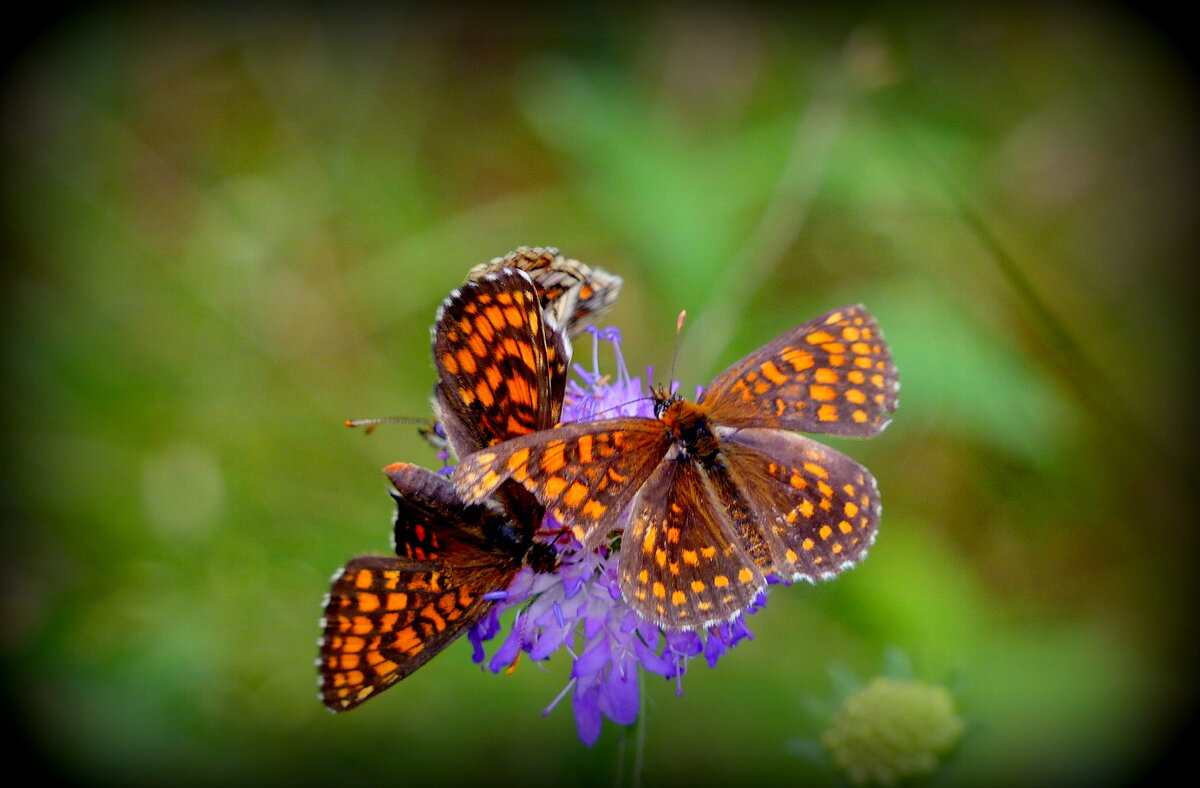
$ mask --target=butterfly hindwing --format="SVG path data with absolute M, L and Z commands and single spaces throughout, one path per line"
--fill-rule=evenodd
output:
M 385 469 L 395 488 L 394 542 L 398 556 L 364 556 L 350 560 L 332 580 L 318 662 L 322 700 L 335 712 L 349 709 L 408 675 L 456 640 L 492 606 L 484 595 L 508 587 L 530 547 L 522 533 L 510 527 L 506 519 L 486 505 L 466 505 L 447 478 L 420 467 L 399 462 Z
M 802 435 L 775 430 L 749 429 L 732 432 L 725 442 L 725 454 L 740 491 L 754 513 L 751 519 L 761 531 L 754 538 L 766 546 L 764 571 L 773 572 L 786 579 L 814 581 L 831 578 L 863 558 L 875 539 L 881 510 L 876 480 L 865 468 L 839 452 Z
M 560 327 L 571 337 L 578 335 L 583 329 L 615 304 L 623 282 L 621 278 L 601 269 L 591 267 L 577 260 L 566 258 L 555 247 L 520 247 L 509 254 L 473 268 L 469 274 L 469 279 L 476 279 L 502 268 L 518 268 L 528 273 L 535 285 L 545 314 L 556 325 Z
M 487 502 L 469 505 L 464 503 L 451 482 L 447 477 L 425 468 L 407 463 L 395 463 L 383 469 L 394 487 L 391 493 L 397 508 L 393 518 L 393 546 L 397 556 L 417 562 L 447 559 L 459 563 L 477 563 L 480 555 L 502 555 L 493 542 L 505 525 L 505 517 Z M 519 549 L 520 545 L 513 545 L 513 552 Z
M 644 618 L 671 622 L 674 628 L 698 628 L 731 618 L 747 607 L 767 583 L 762 572 L 746 552 L 733 523 L 707 483 L 700 468 L 693 462 L 668 456 L 642 486 L 630 509 L 630 517 L 622 538 L 618 575 L 627 602 Z
M 321 697 L 329 709 L 340 712 L 354 707 L 421 667 L 486 612 L 487 603 L 469 587 L 453 585 L 434 563 L 417 563 L 389 556 L 362 556 L 351 560 L 334 576 L 325 610 L 318 662 Z

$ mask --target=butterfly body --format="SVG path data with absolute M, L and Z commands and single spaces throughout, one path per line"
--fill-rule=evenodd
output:
M 658 418 L 668 430 L 672 440 L 689 457 L 704 466 L 710 466 L 715 460 L 719 451 L 719 442 L 705 408 L 677 397 L 668 398 L 659 393 L 655 401 L 655 408 Z
M 518 481 L 572 531 L 585 550 L 593 549 L 624 523 L 618 572 L 625 600 L 641 615 L 667 629 L 699 628 L 734 617 L 752 603 L 771 575 L 811 581 L 832 577 L 861 558 L 875 538 L 880 511 L 876 481 L 863 466 L 793 430 L 864 436 L 882 431 L 896 406 L 897 374 L 875 321 L 860 305 L 830 312 L 787 332 L 719 374 L 694 404 L 660 389 L 653 393 L 655 418 L 624 417 L 565 425 L 491 446 L 465 459 L 455 471 L 455 484 L 465 500 L 480 500 L 501 484 Z

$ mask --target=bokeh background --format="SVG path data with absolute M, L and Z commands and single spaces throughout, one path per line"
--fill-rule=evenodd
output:
M 26 760 L 73 782 L 96 784 L 614 784 L 640 777 L 644 784 L 836 784 L 828 765 L 802 756 L 834 692 L 830 668 L 868 677 L 880 671 L 889 648 L 904 651 L 920 678 L 949 685 L 970 730 L 935 784 L 1121 785 L 1153 767 L 1186 734 L 1195 688 L 1194 339 L 1197 121 L 1194 82 L 1168 25 L 1119 5 L 910 4 L 769 12 L 724 5 L 503 9 L 486 6 L 204 7 L 130 3 L 62 13 L 20 33 L 3 71 L 4 263 L 3 695 Z M 678 310 L 690 311 L 675 376 L 692 386 L 794 324 L 842 303 L 864 302 L 881 320 L 902 374 L 901 410 L 878 439 L 834 442 L 878 475 L 886 512 L 869 560 L 831 584 L 773 590 L 768 609 L 749 620 L 756 636 L 711 670 L 698 661 L 682 685 L 649 679 L 641 731 L 608 727 L 594 749 L 579 744 L 567 703 L 539 716 L 567 680 L 563 659 L 498 677 L 480 672 L 463 641 L 387 694 L 348 715 L 332 716 L 314 699 L 316 622 L 330 572 L 354 554 L 386 550 L 391 506 L 379 468 L 397 459 L 435 465 L 434 453 L 409 427 L 384 427 L 368 438 L 341 426 L 346 417 L 426 414 L 433 372 L 427 344 L 434 310 L 470 267 L 524 244 L 549 245 L 625 277 L 624 295 L 611 316 L 633 370 L 669 366 Z M 590 343 L 577 343 L 577 361 L 592 364 Z

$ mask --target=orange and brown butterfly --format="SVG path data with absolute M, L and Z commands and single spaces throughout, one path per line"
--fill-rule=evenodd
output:
M 405 462 L 386 467 L 397 508 L 392 531 L 396 556 L 362 556 L 351 560 L 334 576 L 325 606 L 318 660 L 319 696 L 332 711 L 349 710 L 410 674 L 458 638 L 491 609 L 497 597 L 526 563 L 536 571 L 552 571 L 556 560 L 553 548 L 534 539 L 545 510 L 519 483 L 506 484 L 487 500 L 465 503 L 447 477 Z M 547 323 L 530 277 L 518 269 L 502 269 L 467 283 L 451 294 L 439 309 L 433 332 L 433 348 L 439 379 L 434 399 L 450 445 L 460 456 L 555 424 L 560 414 L 569 358 L 563 331 Z
M 532 531 L 517 525 L 493 503 L 464 505 L 449 479 L 430 470 L 405 463 L 396 463 L 384 469 L 396 490 L 392 493 L 397 505 L 393 535 L 397 556 L 366 555 L 354 558 L 334 575 L 325 608 L 319 660 L 320 698 L 334 712 L 349 710 L 411 674 L 465 633 L 492 608 L 494 595 L 508 587 L 521 567 L 527 563 L 539 571 L 551 571 L 556 561 L 552 546 L 534 541 Z
M 875 538 L 881 509 L 876 482 L 868 470 L 842 454 L 796 432 L 868 437 L 883 431 L 897 405 L 898 375 L 876 320 L 860 305 L 836 309 L 785 333 L 720 373 L 694 404 L 659 388 L 653 393 L 655 418 L 623 417 L 564 425 L 487 448 L 465 459 L 455 471 L 455 484 L 466 501 L 481 500 L 505 482 L 520 482 L 563 523 L 569 526 L 585 550 L 593 549 L 624 522 L 617 575 L 626 601 L 643 617 L 667 629 L 695 629 L 733 618 L 751 603 L 773 573 L 787 580 L 829 579 L 861 559 Z
M 518 268 L 529 274 L 538 289 L 539 298 L 546 313 L 556 325 L 564 329 L 570 338 L 577 335 L 615 304 L 623 282 L 621 278 L 602 269 L 589 266 L 577 260 L 564 257 L 555 247 L 534 247 L 522 246 L 507 255 L 475 267 L 468 273 L 468 282 L 503 268 Z

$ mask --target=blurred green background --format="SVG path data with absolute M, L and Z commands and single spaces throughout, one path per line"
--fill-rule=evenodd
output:
M 676 375 L 690 387 L 789 327 L 842 303 L 865 302 L 892 342 L 904 387 L 894 424 L 876 440 L 830 441 L 875 471 L 885 500 L 883 528 L 867 562 L 829 585 L 775 589 L 749 641 L 711 670 L 698 661 L 682 684 L 647 680 L 642 779 L 646 785 L 835 782 L 827 767 L 795 755 L 795 740 L 820 734 L 833 664 L 867 677 L 879 671 L 889 646 L 904 650 L 923 679 L 951 683 L 970 732 L 938 782 L 980 785 L 1123 784 L 1150 767 L 1181 734 L 1194 698 L 1195 507 L 1192 271 L 1196 258 L 1196 102 L 1191 72 L 1161 28 L 1118 5 L 916 4 L 768 13 L 727 6 L 556 7 L 537 13 L 465 5 L 235 8 L 104 4 L 56 18 L 25 40 L 4 71 L 4 213 L 9 254 L 3 305 L 5 404 L 3 675 L 6 703 L 31 758 L 73 781 L 97 784 L 615 784 L 637 737 L 610 724 L 593 750 L 578 743 L 568 705 L 539 716 L 566 681 L 564 659 L 501 676 L 480 673 L 463 641 L 380 699 L 340 717 L 315 701 L 316 622 L 330 572 L 354 554 L 387 550 L 391 506 L 379 468 L 397 459 L 435 465 L 434 454 L 409 427 L 382 428 L 369 438 L 341 426 L 345 417 L 428 414 L 430 326 L 436 306 L 472 266 L 524 244 L 549 245 L 625 277 L 623 298 L 605 323 L 621 327 L 631 368 L 668 367 L 678 310 L 690 310 Z M 576 360 L 591 365 L 590 342 L 577 342 Z

